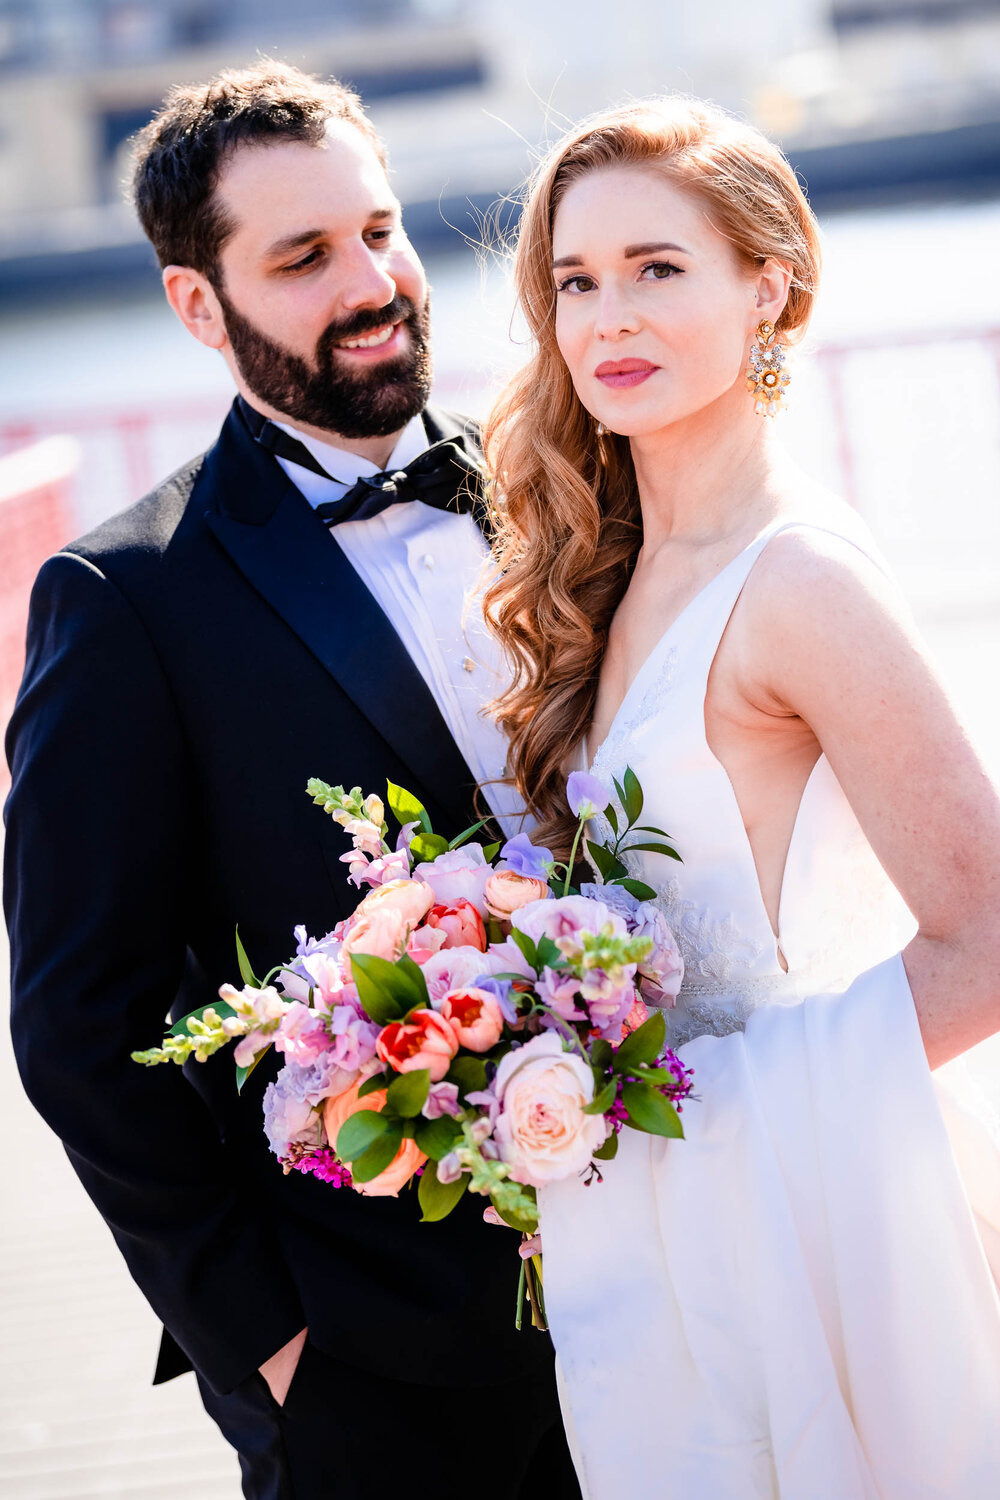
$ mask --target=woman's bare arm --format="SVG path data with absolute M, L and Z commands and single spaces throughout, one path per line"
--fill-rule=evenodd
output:
M 778 536 L 762 556 L 745 590 L 746 692 L 759 710 L 779 715 L 797 714 L 812 728 L 879 859 L 916 918 L 920 930 L 903 954 L 930 1066 L 937 1067 L 1000 1029 L 1000 798 L 968 738 L 930 662 L 897 589 L 870 559 L 842 540 L 812 530 Z

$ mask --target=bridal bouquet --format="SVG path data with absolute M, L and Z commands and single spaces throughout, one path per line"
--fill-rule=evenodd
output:
M 467 1190 L 489 1199 L 492 1214 L 527 1237 L 521 1269 L 537 1323 L 541 1298 L 539 1257 L 526 1269 L 538 1225 L 536 1188 L 574 1174 L 601 1177 L 597 1163 L 613 1159 L 622 1126 L 670 1137 L 683 1135 L 679 1114 L 693 1075 L 665 1045 L 665 1022 L 659 1009 L 677 996 L 684 970 L 677 946 L 649 887 L 629 878 L 621 856 L 630 848 L 655 849 L 676 858 L 662 830 L 639 824 L 643 791 L 630 769 L 616 785 L 621 817 L 600 781 L 582 772 L 569 776 L 566 797 L 579 822 L 570 860 L 564 865 L 524 835 L 486 847 L 472 839 L 481 822 L 450 842 L 433 832 L 426 809 L 406 790 L 388 783 L 387 806 L 401 827 L 392 846 L 382 799 L 311 779 L 306 791 L 350 835 L 349 880 L 364 894 L 352 916 L 318 939 L 297 928 L 295 956 L 258 979 L 236 934 L 242 988 L 222 985 L 219 1001 L 178 1020 L 160 1047 L 132 1054 L 139 1063 L 203 1061 L 233 1039 L 239 1089 L 271 1045 L 284 1056 L 283 1066 L 264 1094 L 264 1129 L 281 1166 L 370 1196 L 395 1196 L 414 1180 L 424 1222 L 444 1219 Z M 585 840 L 589 860 L 602 882 L 574 889 L 570 880 L 586 824 L 603 811 L 613 841 Z

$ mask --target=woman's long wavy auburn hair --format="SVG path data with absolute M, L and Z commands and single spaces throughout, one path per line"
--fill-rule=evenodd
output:
M 575 824 L 566 806 L 564 789 L 569 757 L 590 726 L 610 622 L 628 583 L 641 542 L 641 515 L 629 440 L 603 433 L 578 398 L 556 343 L 552 237 L 555 212 L 569 186 L 591 171 L 618 166 L 649 166 L 699 196 L 715 228 L 729 239 L 751 274 L 772 257 L 793 269 L 788 299 L 777 326 L 788 342 L 805 332 L 821 263 L 816 221 L 788 161 L 762 133 L 711 105 L 676 95 L 639 101 L 593 117 L 565 136 L 539 165 L 529 184 L 514 257 L 514 284 L 535 345 L 531 359 L 508 384 L 490 415 L 484 439 L 497 532 L 492 556 L 497 571 L 485 597 L 486 614 L 514 673 L 511 687 L 490 706 L 510 742 L 509 773 L 539 824 L 539 836 L 565 858 Z

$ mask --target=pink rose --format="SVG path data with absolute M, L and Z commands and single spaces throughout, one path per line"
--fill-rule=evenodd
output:
M 477 948 L 481 952 L 485 952 L 487 947 L 487 936 L 483 921 L 472 901 L 460 898 L 454 905 L 436 904 L 428 914 L 427 925 L 442 930 L 445 936 L 442 946 L 447 947 L 469 946 Z
M 423 964 L 423 975 L 432 1002 L 439 1001 L 449 991 L 467 987 L 484 974 L 501 971 L 491 952 L 483 953 L 472 947 L 446 947 Z M 516 949 L 519 960 L 523 964 L 523 955 Z
M 559 1036 L 549 1031 L 535 1037 L 521 1048 L 506 1055 L 499 1064 L 493 1088 L 501 1109 L 494 1128 L 494 1138 L 514 1180 L 537 1187 L 584 1171 L 596 1150 L 606 1139 L 609 1127 L 603 1115 L 587 1115 L 582 1111 L 593 1100 L 594 1076 L 589 1066 L 578 1054 L 564 1051 Z
M 461 900 L 469 900 L 484 919 L 487 914 L 484 893 L 485 886 L 493 871 L 486 861 L 482 846 L 477 843 L 467 843 L 458 849 L 446 852 L 432 861 L 418 865 L 413 873 L 415 879 L 425 882 L 432 890 L 434 903 L 453 906 Z
M 448 993 L 436 1006 L 442 1017 L 451 1024 L 459 1044 L 474 1052 L 485 1052 L 497 1044 L 503 1029 L 503 1016 L 496 998 L 487 992 L 476 988 L 469 988 Z
M 514 912 L 531 903 L 548 898 L 550 894 L 548 884 L 542 879 L 521 875 L 512 870 L 498 870 L 491 875 L 485 886 L 485 901 L 490 914 L 499 919 L 509 918 Z
M 383 1028 L 376 1045 L 376 1052 L 380 1060 L 400 1073 L 422 1069 L 429 1069 L 431 1083 L 441 1082 L 448 1070 L 452 1059 L 458 1051 L 459 1044 L 453 1027 L 434 1010 L 417 1010 L 406 1023 L 394 1022 Z
M 368 1183 L 354 1185 L 354 1191 L 367 1196 L 398 1196 L 400 1190 L 427 1159 L 412 1139 L 404 1138 L 396 1155 L 385 1169 Z M 324 1126 L 329 1144 L 334 1149 L 339 1130 L 349 1117 L 360 1110 L 381 1111 L 386 1101 L 386 1090 L 374 1090 L 359 1100 L 358 1095 L 362 1079 L 353 1088 L 326 1101 L 323 1113 Z

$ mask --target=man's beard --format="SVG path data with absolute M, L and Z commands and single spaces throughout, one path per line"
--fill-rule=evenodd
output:
M 220 286 L 214 287 L 224 314 L 226 330 L 238 369 L 250 393 L 289 419 L 352 439 L 386 436 L 400 430 L 425 407 L 430 390 L 432 373 L 429 339 L 429 299 L 419 311 L 413 301 L 399 294 L 384 308 L 360 310 L 350 318 L 328 326 L 317 342 L 313 369 L 305 360 L 269 338 L 237 310 Z M 347 339 L 360 338 L 401 319 L 409 332 L 409 348 L 402 354 L 372 364 L 371 370 L 347 371 L 334 346 Z

